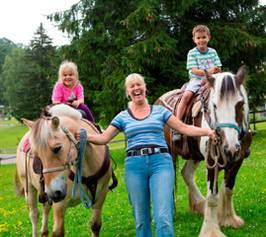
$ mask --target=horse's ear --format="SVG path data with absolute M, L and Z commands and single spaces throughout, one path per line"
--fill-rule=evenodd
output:
M 30 120 L 28 120 L 24 118 L 21 119 L 21 120 L 23 123 L 24 124 L 30 129 L 33 127 L 34 122 Z
M 59 125 L 60 121 L 58 117 L 56 116 L 55 115 L 52 119 L 52 127 L 55 129 L 57 129 Z
M 242 65 L 238 70 L 235 77 L 236 81 L 238 87 L 239 86 L 242 84 L 243 84 L 244 78 L 245 80 L 246 69 L 244 65 Z
M 215 78 L 209 75 L 207 71 L 208 70 L 204 70 L 206 79 L 211 87 L 213 87 Z

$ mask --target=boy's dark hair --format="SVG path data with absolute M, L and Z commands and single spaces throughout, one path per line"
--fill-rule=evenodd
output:
M 210 31 L 208 27 L 205 25 L 198 25 L 194 27 L 192 31 L 192 36 L 194 36 L 196 32 L 205 32 L 209 35 L 210 35 Z

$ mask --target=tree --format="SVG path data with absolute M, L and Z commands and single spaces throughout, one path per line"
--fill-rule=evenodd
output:
M 72 44 L 62 49 L 65 56 L 75 59 L 80 69 L 80 77 L 89 95 L 87 97 L 101 119 L 108 122 L 122 108 L 126 106 L 123 89 L 124 78 L 130 73 L 139 72 L 145 76 L 149 91 L 149 98 L 151 103 L 163 93 L 167 91 L 181 86 L 187 79 L 187 72 L 185 67 L 186 56 L 189 49 L 194 47 L 191 37 L 191 30 L 195 25 L 200 23 L 207 24 L 211 30 L 213 38 L 210 43 L 219 53 L 225 70 L 236 71 L 239 66 L 244 63 L 248 66 L 250 74 L 255 76 L 258 72 L 262 71 L 266 53 L 265 48 L 266 39 L 265 34 L 265 25 L 266 13 L 264 6 L 259 6 L 257 0 L 246 1 L 242 0 L 236 2 L 227 0 L 223 1 L 208 0 L 204 1 L 194 0 L 166 0 L 162 1 L 154 0 L 127 1 L 127 5 L 121 0 L 108 1 L 104 0 L 82 0 L 67 11 L 51 15 L 50 19 L 58 23 L 61 30 L 66 31 L 73 37 Z M 254 96 L 256 92 L 249 90 L 250 96 Z
M 6 60 L 4 64 L 3 73 L 6 92 L 5 94 L 10 106 L 12 115 L 16 118 L 19 119 L 23 117 L 30 119 L 36 119 L 40 114 L 42 108 L 48 104 L 50 104 L 51 90 L 51 78 L 56 76 L 55 68 L 53 64 L 53 59 L 55 56 L 55 49 L 51 44 L 51 39 L 46 34 L 41 23 L 35 34 L 34 38 L 31 42 L 29 47 L 24 49 L 19 49 L 13 50 L 10 56 Z
M 5 38 L 1 38 L 0 41 L 0 85 L 3 85 L 0 88 L 0 105 L 6 105 L 6 101 L 4 99 L 4 89 L 2 75 L 2 67 L 4 63 L 5 57 L 10 53 L 12 49 L 16 47 L 16 45 L 11 41 Z

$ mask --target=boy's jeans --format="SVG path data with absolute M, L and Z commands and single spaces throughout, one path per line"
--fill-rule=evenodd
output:
M 160 153 L 158 154 L 148 155 L 127 157 L 125 161 L 125 181 L 128 192 L 129 201 L 132 205 L 136 228 L 136 237 L 151 237 L 152 233 L 151 229 L 150 198 L 151 197 L 154 220 L 156 227 L 156 237 L 174 237 L 173 224 L 173 201 L 174 179 L 174 171 L 172 159 L 169 153 Z

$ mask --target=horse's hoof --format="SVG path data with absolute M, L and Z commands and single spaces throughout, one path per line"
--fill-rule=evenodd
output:
M 48 237 L 49 235 L 48 231 L 45 231 L 41 233 L 41 237 Z
M 205 214 L 204 213 L 205 207 L 205 203 L 206 203 L 205 199 L 197 200 L 198 201 L 194 200 L 191 200 L 193 199 L 189 198 L 189 206 L 191 211 L 195 213 Z
M 205 231 L 201 231 L 200 235 L 198 236 L 201 237 L 228 237 L 222 233 L 219 229 L 211 229 L 213 230 Z
M 230 226 L 237 229 L 238 228 L 239 228 L 243 225 L 244 225 L 245 222 L 244 221 L 241 217 L 237 216 L 232 217 L 234 216 L 230 217 L 228 217 L 223 219 L 219 221 L 220 225 L 224 226 L 225 227 L 230 227 Z

